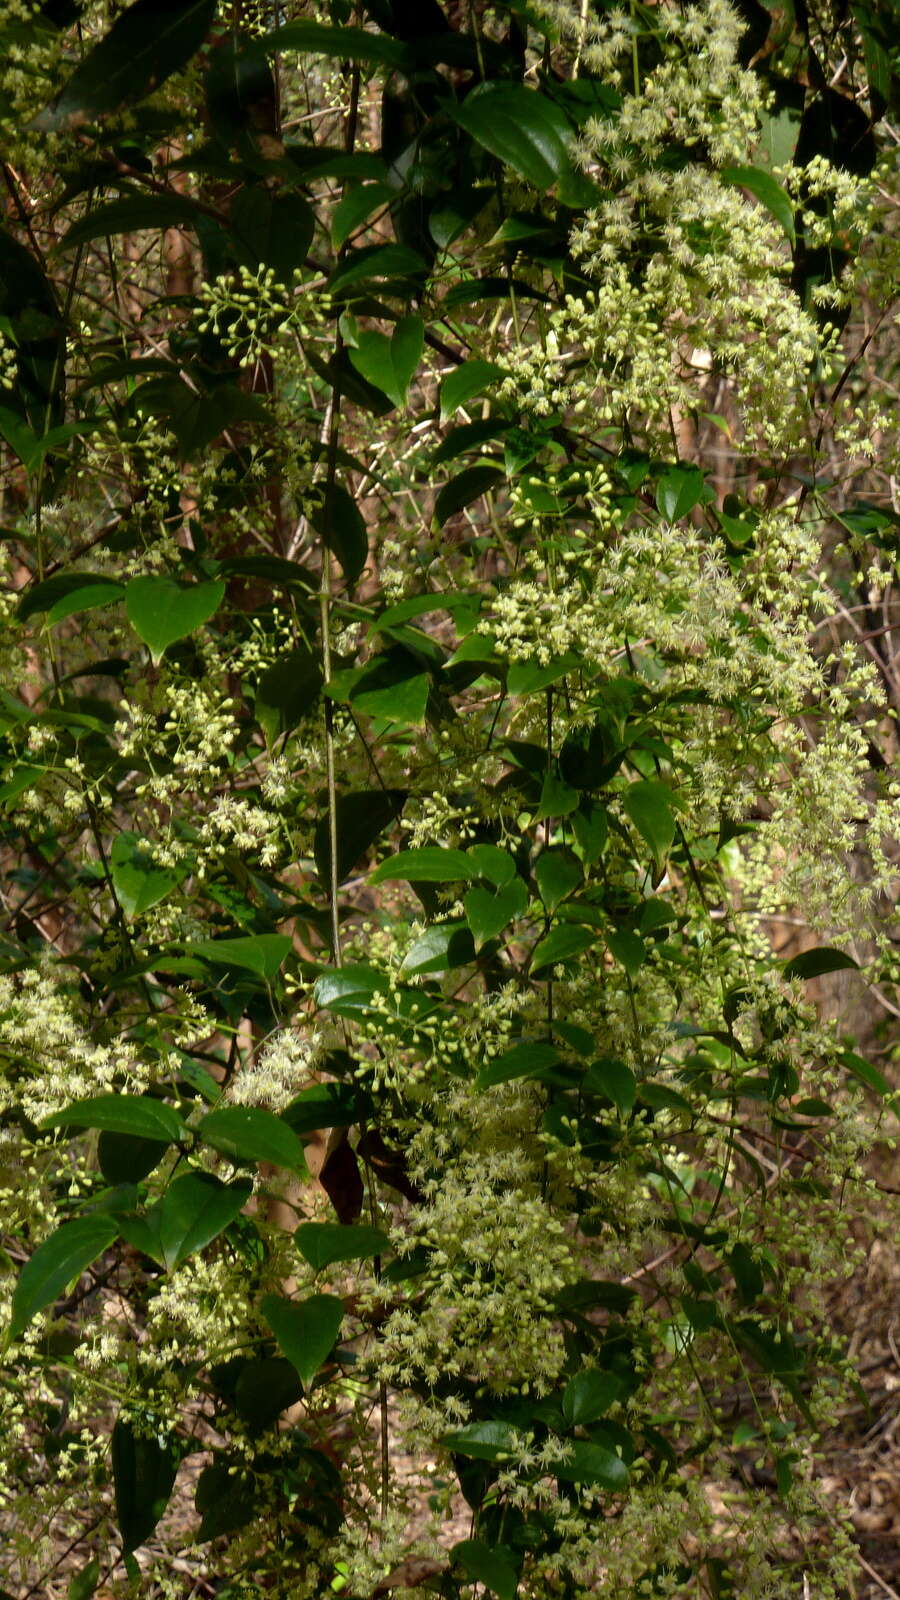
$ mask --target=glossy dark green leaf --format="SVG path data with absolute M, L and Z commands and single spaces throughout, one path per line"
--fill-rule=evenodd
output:
M 631 784 L 622 794 L 622 806 L 629 819 L 650 848 L 655 861 L 659 862 L 667 853 L 675 837 L 675 821 L 672 803 L 672 792 L 662 783 L 652 780 L 640 780 Z
M 385 33 L 375 33 L 352 26 L 337 27 L 310 20 L 291 21 L 255 40 L 255 49 L 266 54 L 291 54 L 296 53 L 361 64 L 403 69 L 411 64 L 409 55 L 402 44 Z
M 312 242 L 315 224 L 314 212 L 306 199 L 296 192 L 275 192 L 261 185 L 245 186 L 235 197 L 230 208 L 229 222 L 237 244 L 239 257 L 249 264 L 269 266 L 281 281 L 289 285 L 293 274 L 303 266 Z
M 481 1089 L 523 1078 L 535 1077 L 559 1064 L 561 1059 L 558 1049 L 551 1044 L 539 1041 L 522 1041 L 508 1049 L 481 1068 L 476 1079 L 476 1088 Z
M 890 1092 L 890 1085 L 882 1072 L 855 1052 L 847 1050 L 839 1053 L 838 1058 L 851 1074 L 881 1098 L 886 1097 Z
M 674 522 L 684 517 L 704 498 L 705 484 L 702 472 L 695 466 L 678 465 L 669 468 L 659 480 L 656 493 L 656 505 L 661 515 L 669 522 Z
M 469 401 L 479 396 L 503 375 L 503 369 L 493 362 L 477 359 L 472 359 L 463 363 L 443 379 L 440 392 L 441 421 L 446 421 L 459 408 L 467 405 Z
M 43 1120 L 42 1128 L 73 1127 L 98 1129 L 177 1144 L 187 1135 L 186 1125 L 173 1107 L 151 1096 L 110 1093 L 74 1102 Z
M 97 1154 L 101 1172 L 108 1183 L 115 1185 L 126 1183 L 138 1183 L 157 1167 L 170 1149 L 169 1141 L 104 1130 L 99 1135 Z
M 623 1460 L 613 1451 L 600 1444 L 581 1440 L 569 1443 L 570 1454 L 566 1462 L 554 1464 L 554 1475 L 565 1481 L 599 1487 L 613 1493 L 623 1492 L 628 1486 L 630 1481 L 629 1469 Z
M 316 1273 L 333 1263 L 365 1260 L 390 1251 L 390 1242 L 387 1235 L 377 1228 L 366 1225 L 345 1225 L 323 1222 L 310 1222 L 299 1225 L 294 1234 L 294 1240 L 300 1253 Z
M 511 881 L 495 891 L 476 884 L 465 893 L 464 902 L 467 923 L 478 949 L 495 937 L 513 921 L 524 913 L 528 904 L 528 891 L 522 879 L 515 875 Z
M 357 345 L 349 349 L 350 362 L 365 379 L 383 391 L 396 406 L 404 406 L 410 384 L 420 362 L 424 343 L 424 323 L 420 316 L 410 315 L 402 318 L 396 323 L 391 336 L 372 330 L 360 333 Z
M 535 865 L 534 871 L 542 901 L 548 911 L 553 912 L 561 901 L 583 883 L 583 873 L 581 864 L 573 852 L 563 846 L 543 850 Z
M 451 1452 L 475 1459 L 491 1462 L 511 1459 L 515 1442 L 515 1430 L 507 1423 L 497 1420 L 486 1420 L 472 1423 L 460 1429 L 442 1435 L 441 1443 Z
M 598 935 L 592 930 L 570 924 L 560 924 L 552 929 L 537 945 L 532 955 L 531 970 L 532 976 L 537 976 L 546 969 L 573 959 L 597 943 Z
M 338 796 L 336 805 L 337 821 L 337 881 L 342 883 L 383 832 L 400 817 L 407 791 L 395 789 L 371 789 Z M 326 812 L 316 826 L 313 850 L 320 882 L 327 887 L 331 880 L 331 850 L 329 817 Z
M 314 709 L 323 685 L 323 672 L 319 655 L 302 645 L 275 660 L 261 675 L 256 686 L 254 706 L 255 715 L 270 744 L 293 728 Z
M 292 948 L 293 940 L 289 935 L 269 934 L 259 934 L 251 936 L 196 941 L 187 947 L 190 954 L 212 963 L 247 970 L 268 981 L 274 979 Z
M 395 280 L 413 290 L 416 282 L 427 273 L 427 263 L 418 252 L 407 247 L 397 244 L 368 246 L 349 252 L 329 282 L 328 291 L 333 297 L 347 297 L 347 291 L 353 287 L 375 284 L 382 286 L 382 292 L 389 292 L 385 286 Z
M 470 1539 L 458 1542 L 450 1551 L 451 1559 L 463 1568 L 470 1580 L 481 1585 L 483 1589 L 497 1596 L 499 1600 L 515 1600 L 518 1587 L 517 1573 L 512 1561 L 512 1552 L 505 1547 L 499 1549 L 488 1545 L 482 1541 Z
M 241 1211 L 252 1193 L 252 1182 L 241 1179 L 226 1185 L 210 1173 L 188 1172 L 174 1179 L 167 1187 L 154 1219 L 161 1247 L 163 1261 L 168 1270 L 172 1270 L 192 1254 L 202 1249 L 222 1233 Z
M 586 804 L 583 800 L 578 808 L 570 814 L 570 821 L 576 841 L 586 861 L 591 864 L 597 861 L 602 854 L 607 842 L 609 829 L 606 809 L 597 803 Z
M 28 584 L 17 604 L 16 615 L 19 622 L 24 622 L 34 615 L 48 614 L 52 617 L 55 609 L 77 595 L 105 589 L 110 591 L 108 599 L 116 598 L 123 593 L 123 585 L 114 583 L 102 575 L 85 572 L 68 572 L 57 574 L 40 582 Z M 98 604 L 106 601 L 98 600 Z
M 584 1081 L 585 1091 L 602 1094 L 611 1100 L 622 1116 L 628 1116 L 633 1109 L 637 1094 L 637 1085 L 634 1073 L 625 1063 L 615 1059 L 599 1059 L 591 1064 Z
M 433 515 L 435 522 L 441 526 L 450 518 L 506 480 L 505 469 L 485 464 L 480 464 L 465 468 L 445 484 L 436 496 Z
M 125 1551 L 134 1551 L 149 1538 L 166 1510 L 176 1478 L 181 1452 L 172 1436 L 150 1431 L 152 1424 L 148 1424 L 146 1433 L 137 1423 L 119 1415 L 112 1432 L 112 1463 L 117 1520 Z
M 282 1119 L 300 1136 L 327 1128 L 348 1127 L 359 1121 L 365 1112 L 365 1100 L 352 1084 L 340 1082 L 324 1082 L 310 1085 L 293 1099 L 281 1114 Z
M 184 585 L 166 577 L 141 577 L 130 580 L 125 589 L 125 604 L 129 621 L 156 660 L 160 659 L 168 645 L 192 633 L 215 614 L 224 598 L 226 585 L 222 579 Z
M 570 1426 L 577 1426 L 591 1423 L 602 1417 L 623 1393 L 623 1382 L 612 1372 L 589 1369 L 576 1374 L 567 1385 L 563 1395 L 562 1404 L 563 1415 Z
M 347 188 L 343 197 L 335 206 L 331 214 L 331 240 L 334 250 L 340 250 L 347 241 L 375 211 L 380 210 L 396 198 L 396 192 L 385 183 L 373 182 Z
M 327 972 L 317 979 L 314 988 L 314 998 L 318 1007 L 334 1011 L 340 1015 L 355 1015 L 364 1010 L 370 1005 L 374 995 L 386 993 L 388 989 L 388 980 L 386 974 L 376 968 L 358 964 L 352 964 Z
M 201 1542 L 238 1531 L 254 1520 L 258 1512 L 258 1499 L 251 1479 L 245 1478 L 237 1461 L 230 1465 L 217 1462 L 204 1468 L 198 1479 L 195 1494 L 195 1509 L 202 1516 L 196 1539 Z
M 747 166 L 734 166 L 721 169 L 720 176 L 724 182 L 748 190 L 770 214 L 783 230 L 793 246 L 796 242 L 793 205 L 786 191 L 771 174 L 760 168 Z
M 491 153 L 542 192 L 572 173 L 570 150 L 572 132 L 564 111 L 546 96 L 521 84 L 492 82 L 480 85 L 469 93 L 463 102 L 446 103 L 446 108 L 455 121 Z
M 330 1353 L 339 1335 L 344 1313 L 343 1302 L 337 1296 L 318 1294 L 300 1301 L 270 1294 L 262 1298 L 261 1310 L 283 1354 L 296 1367 L 304 1386 L 308 1388 Z
M 94 1214 L 77 1218 L 65 1223 L 40 1244 L 22 1268 L 12 1298 L 9 1337 L 13 1340 L 17 1339 L 35 1316 L 59 1297 L 75 1279 L 105 1251 L 117 1236 L 118 1226 L 111 1216 Z
M 354 499 L 342 484 L 335 483 L 325 493 L 323 505 L 314 512 L 311 520 L 327 546 L 337 558 L 347 583 L 352 586 L 362 572 L 368 556 L 368 534 L 365 522 Z
M 859 970 L 857 961 L 848 954 L 832 947 L 813 947 L 786 962 L 782 972 L 786 979 L 798 978 L 808 980 L 836 971 L 847 970 Z
M 295 1133 L 281 1118 L 261 1108 L 239 1105 L 231 1105 L 212 1111 L 201 1122 L 196 1131 L 198 1139 L 237 1163 L 268 1162 L 306 1176 L 307 1170 L 303 1147 Z
M 128 918 L 141 915 L 168 895 L 185 875 L 186 869 L 179 870 L 160 866 L 154 861 L 146 844 L 137 834 L 123 830 L 116 836 L 109 854 L 110 871 L 119 904 Z
M 451 923 L 435 924 L 430 927 L 412 943 L 401 964 L 401 971 L 405 976 L 444 972 L 472 963 L 475 957 L 475 950 L 469 927 L 456 921 Z
M 136 103 L 160 86 L 171 74 L 181 69 L 202 45 L 215 14 L 217 0 L 139 0 L 118 16 L 111 29 L 79 64 L 56 99 L 35 120 L 35 125 L 44 130 L 59 130 Z
M 630 977 L 634 977 L 640 969 L 646 958 L 646 945 L 638 933 L 628 929 L 623 929 L 609 934 L 607 938 L 608 948 Z
M 199 213 L 197 203 L 173 190 L 170 194 L 141 194 L 129 195 L 94 208 L 69 228 L 57 247 L 61 251 L 66 251 L 108 236 L 133 233 L 144 230 L 161 231 L 169 228 L 190 227 L 196 220 Z
M 480 876 L 498 888 L 508 886 L 516 876 L 516 863 L 510 852 L 498 846 L 487 844 L 477 844 L 469 847 L 466 853 Z
M 424 846 L 418 848 L 400 851 L 380 864 L 370 876 L 369 883 L 374 884 L 390 880 L 404 880 L 410 882 L 431 882 L 435 883 L 468 881 L 476 875 L 475 865 L 463 851 L 435 846 Z

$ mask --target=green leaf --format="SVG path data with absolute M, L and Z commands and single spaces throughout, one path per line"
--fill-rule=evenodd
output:
M 193 1171 L 184 1174 L 169 1184 L 154 1217 L 155 1229 L 159 1238 L 164 1265 L 169 1271 L 219 1236 L 238 1215 L 250 1197 L 253 1185 L 249 1180 L 241 1179 L 226 1185 L 212 1174 Z
M 608 838 L 608 820 L 605 808 L 598 804 L 582 801 L 579 806 L 571 815 L 571 825 L 578 846 L 588 864 L 594 863 L 602 854 Z
M 410 947 L 401 965 L 401 972 L 406 975 L 448 971 L 469 964 L 474 960 L 475 952 L 471 934 L 467 926 L 456 921 L 430 926 Z
M 246 1478 L 227 1464 L 214 1464 L 204 1468 L 199 1477 L 195 1493 L 195 1508 L 202 1520 L 196 1537 L 200 1542 L 245 1528 L 258 1514 L 258 1501 L 254 1486 L 256 1480 Z
M 175 1109 L 162 1101 L 145 1095 L 140 1096 L 111 1093 L 76 1101 L 43 1120 L 41 1128 L 70 1127 L 98 1129 L 166 1143 L 180 1143 L 187 1135 L 187 1127 Z
M 309 202 L 299 193 L 273 191 L 260 184 L 242 188 L 231 203 L 229 221 L 234 234 L 239 256 L 243 256 L 248 265 L 270 267 L 281 281 L 289 284 L 293 274 L 304 265 L 314 235 L 315 217 Z
M 599 1444 L 577 1440 L 569 1444 L 570 1454 L 566 1463 L 556 1464 L 553 1469 L 554 1475 L 563 1480 L 602 1488 L 614 1493 L 626 1489 L 630 1481 L 630 1473 L 624 1461 L 613 1451 Z
M 547 818 L 568 816 L 578 809 L 580 802 L 579 792 L 562 778 L 558 769 L 558 764 L 554 761 L 544 776 L 538 808 L 535 814 L 535 820 L 539 821 Z
M 174 889 L 185 875 L 186 868 L 179 870 L 162 867 L 155 863 L 145 842 L 132 832 L 124 831 L 117 835 L 109 855 L 110 871 L 119 904 L 129 918 L 141 915 L 159 902 Z
M 436 496 L 432 519 L 441 526 L 450 518 L 494 488 L 506 478 L 505 469 L 485 464 L 479 464 L 465 468 L 446 483 Z
M 623 1381 L 613 1373 L 593 1369 L 582 1371 L 570 1380 L 563 1394 L 562 1409 L 566 1422 L 571 1426 L 585 1425 L 595 1421 L 606 1413 L 623 1392 Z
M 516 867 L 514 858 L 508 851 L 498 846 L 486 844 L 477 844 L 469 847 L 466 853 L 475 866 L 479 876 L 485 878 L 497 888 L 505 887 L 510 884 L 516 876 Z
M 120 599 L 125 591 L 122 585 L 114 582 L 100 582 L 77 587 L 69 594 L 59 599 L 51 608 L 47 617 L 48 624 L 53 626 L 70 616 L 101 608 Z
M 564 112 L 546 96 L 523 85 L 495 81 L 480 85 L 470 92 L 462 103 L 445 102 L 445 108 L 453 119 L 480 144 L 539 190 L 544 191 L 573 174 L 570 150 L 572 131 Z
M 107 1182 L 112 1185 L 137 1184 L 159 1165 L 170 1147 L 168 1141 L 103 1130 L 100 1134 L 97 1151 L 100 1169 Z
M 307 1390 L 331 1351 L 339 1335 L 344 1313 L 343 1303 L 337 1296 L 317 1294 L 300 1302 L 270 1294 L 262 1298 L 261 1310 L 284 1356 L 293 1363 Z
M 329 697 L 350 703 L 355 711 L 402 725 L 417 725 L 424 721 L 431 684 L 430 676 L 423 670 L 421 661 L 405 648 L 396 647 L 376 655 L 365 667 L 334 674 L 325 689 Z
M 355 1015 L 368 1008 L 374 995 L 387 993 L 389 986 L 386 974 L 373 967 L 357 964 L 329 971 L 318 978 L 314 986 L 314 999 L 319 1009 L 329 1009 L 340 1015 Z
M 294 1234 L 294 1240 L 302 1256 L 316 1272 L 336 1262 L 361 1261 L 390 1251 L 390 1242 L 387 1235 L 375 1227 L 364 1225 L 346 1225 L 324 1222 L 309 1222 L 299 1225 Z
M 720 169 L 720 176 L 724 182 L 748 190 L 770 214 L 780 226 L 792 244 L 796 244 L 793 206 L 787 193 L 771 174 L 757 167 L 737 166 Z
M 333 297 L 345 296 L 349 287 L 376 283 L 384 285 L 386 281 L 397 279 L 413 288 L 415 281 L 427 274 L 428 264 L 418 252 L 405 246 L 393 244 L 365 247 L 349 252 L 330 280 L 326 290 Z M 382 292 L 388 292 L 383 286 Z
M 337 60 L 402 69 L 410 66 L 409 54 L 403 44 L 384 33 L 375 33 L 349 26 L 331 26 L 314 21 L 301 20 L 288 23 L 264 35 L 253 43 L 253 50 L 267 55 L 290 53 L 319 56 Z
M 637 1094 L 637 1085 L 634 1073 L 625 1063 L 614 1059 L 601 1059 L 592 1063 L 584 1079 L 584 1089 L 588 1092 L 604 1094 L 614 1104 L 622 1117 L 628 1117 L 633 1109 Z
M 230 1159 L 239 1163 L 269 1162 L 308 1177 L 303 1146 L 295 1133 L 283 1120 L 271 1112 L 255 1107 L 233 1105 L 212 1111 L 203 1119 L 196 1130 L 198 1140 L 209 1145 Z
M 418 367 L 424 346 L 424 324 L 421 317 L 411 315 L 398 320 L 391 337 L 376 331 L 367 331 L 360 334 L 357 345 L 349 350 L 350 361 L 359 373 L 368 381 L 386 393 L 396 407 L 404 405 L 410 383 Z
M 67 251 L 97 239 L 120 234 L 128 234 L 144 230 L 159 231 L 174 227 L 191 226 L 200 214 L 197 204 L 187 196 L 173 191 L 166 195 L 152 194 L 129 195 L 92 209 L 69 228 L 56 248 L 60 251 Z
M 848 954 L 832 947 L 815 947 L 796 956 L 787 962 L 783 969 L 783 975 L 786 980 L 796 978 L 808 980 L 833 972 L 843 970 L 859 970 L 858 963 Z
M 558 1049 L 551 1044 L 539 1041 L 522 1041 L 507 1050 L 480 1070 L 476 1079 L 476 1089 L 482 1089 L 517 1079 L 534 1077 L 557 1066 L 561 1060 Z
M 656 493 L 656 504 L 661 516 L 671 523 L 683 518 L 704 498 L 706 487 L 702 472 L 698 467 L 677 465 L 669 468 L 659 480 Z
M 226 584 L 220 579 L 193 584 L 183 585 L 168 577 L 143 577 L 132 579 L 126 586 L 125 601 L 128 620 L 158 662 L 168 645 L 190 634 L 211 618 L 220 606 L 225 594 Z
M 616 959 L 630 976 L 634 978 L 646 959 L 646 947 L 642 938 L 632 930 L 624 929 L 609 934 L 607 938 L 608 947 Z
M 354 499 L 343 484 L 334 483 L 326 490 L 322 506 L 313 513 L 311 520 L 330 551 L 336 556 L 348 585 L 353 586 L 361 573 L 368 557 L 368 533 L 365 522 Z
M 528 906 L 528 891 L 522 879 L 516 875 L 511 882 L 493 892 L 478 884 L 467 891 L 464 900 L 466 919 L 477 949 L 499 934 L 511 922 L 523 914 Z
M 497 1420 L 486 1420 L 469 1424 L 460 1429 L 442 1435 L 441 1442 L 448 1451 L 475 1459 L 494 1462 L 510 1459 L 515 1445 L 515 1432 L 511 1425 Z
M 100 1575 L 100 1564 L 98 1558 L 92 1558 L 78 1573 L 74 1574 L 69 1583 L 67 1593 L 67 1600 L 90 1600 L 95 1591 Z
M 499 1600 L 515 1600 L 518 1587 L 517 1572 L 511 1561 L 512 1552 L 503 1547 L 499 1548 L 492 1547 L 479 1540 L 463 1540 L 453 1546 L 450 1552 L 451 1559 L 461 1565 L 469 1578 L 497 1596 Z
M 838 1053 L 838 1059 L 847 1069 L 854 1076 L 879 1096 L 885 1098 L 890 1092 L 890 1085 L 882 1072 L 855 1052 L 847 1050 Z
M 251 936 L 196 941 L 186 947 L 189 953 L 214 964 L 247 970 L 268 981 L 274 979 L 293 946 L 293 941 L 290 935 L 268 934 L 259 934 Z
M 675 836 L 675 822 L 672 805 L 672 792 L 664 784 L 651 780 L 641 780 L 631 784 L 622 795 L 622 806 L 627 816 L 641 836 L 650 847 L 655 863 L 659 864 L 670 848 Z
M 270 745 L 284 734 L 291 731 L 314 707 L 321 692 L 324 680 L 321 662 L 318 655 L 302 645 L 276 659 L 262 674 L 256 686 L 254 705 L 255 715 Z
M 119 1415 L 113 1429 L 111 1449 L 117 1519 L 125 1552 L 132 1552 L 149 1538 L 166 1510 L 177 1473 L 181 1452 L 172 1436 L 138 1432 L 133 1423 Z
M 374 182 L 347 189 L 343 197 L 335 206 L 331 214 L 331 240 L 333 249 L 338 252 L 367 218 L 396 198 L 396 192 L 385 183 Z
M 399 880 L 410 882 L 431 882 L 435 883 L 469 881 L 477 874 L 474 864 L 463 851 L 432 846 L 424 846 L 419 848 L 400 851 L 380 864 L 370 876 L 369 881 L 373 885 L 384 881 Z
M 337 796 L 336 806 L 337 828 L 337 882 L 343 882 L 377 839 L 400 816 L 407 791 L 395 789 L 372 789 Z M 320 880 L 325 887 L 331 882 L 331 849 L 329 816 L 325 813 L 317 825 L 314 837 L 313 851 Z
M 592 930 L 570 924 L 563 924 L 555 927 L 540 941 L 533 952 L 531 964 L 531 974 L 534 978 L 544 969 L 572 959 L 586 950 L 597 942 L 598 934 Z
M 563 899 L 581 885 L 584 879 L 581 864 L 571 851 L 563 847 L 558 847 L 544 850 L 538 858 L 534 871 L 542 901 L 549 912 L 553 912 Z
M 44 131 L 58 130 L 135 103 L 157 89 L 173 73 L 181 69 L 202 46 L 215 14 L 217 0 L 183 0 L 183 4 L 165 0 L 138 0 L 117 18 L 109 32 L 79 64 L 59 95 L 35 120 L 33 125 Z
M 498 379 L 504 376 L 503 369 L 495 363 L 478 359 L 473 359 L 463 363 L 443 379 L 440 391 L 440 404 L 441 422 L 446 421 L 458 408 L 466 406 L 470 400 L 479 396 Z
M 117 1236 L 119 1229 L 111 1216 L 94 1214 L 77 1218 L 62 1225 L 41 1244 L 22 1268 L 12 1298 L 9 1338 L 16 1341 L 35 1315 L 57 1299 L 76 1278 L 104 1252 Z
M 359 1121 L 365 1113 L 365 1101 L 351 1084 L 337 1082 L 315 1083 L 299 1093 L 281 1113 L 282 1118 L 299 1136 L 328 1128 L 348 1127 Z

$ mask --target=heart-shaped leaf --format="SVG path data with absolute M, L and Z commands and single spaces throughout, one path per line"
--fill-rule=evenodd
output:
M 261 1310 L 284 1356 L 293 1363 L 304 1385 L 308 1388 L 329 1354 L 339 1334 L 344 1313 L 343 1303 L 337 1296 L 315 1295 L 300 1302 L 271 1294 L 262 1297 Z
M 516 918 L 523 914 L 528 904 L 528 892 L 523 880 L 516 875 L 510 883 L 494 892 L 481 885 L 475 885 L 467 891 L 464 900 L 466 919 L 478 950 L 491 939 L 495 937 Z
M 186 869 L 178 870 L 161 866 L 155 862 L 146 844 L 134 833 L 125 830 L 116 837 L 109 855 L 110 870 L 118 901 L 125 914 L 130 917 L 141 915 L 160 901 L 176 887 L 185 874 Z
M 168 577 L 141 577 L 130 580 L 125 589 L 125 604 L 129 621 L 149 650 L 157 662 L 169 645 L 195 631 L 215 613 L 224 598 L 226 583 L 220 579 L 184 585 Z
M 306 1261 L 317 1272 L 336 1262 L 364 1260 L 383 1253 L 390 1249 L 390 1242 L 386 1234 L 372 1226 L 310 1222 L 299 1225 L 294 1234 L 294 1241 Z

